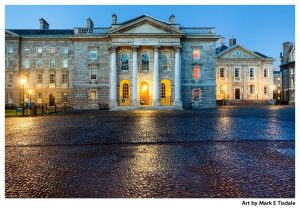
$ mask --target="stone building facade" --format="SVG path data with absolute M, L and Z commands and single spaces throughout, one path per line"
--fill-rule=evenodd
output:
M 280 53 L 281 62 L 280 69 L 282 77 L 282 102 L 288 104 L 294 104 L 295 102 L 295 46 L 293 43 L 289 42 L 285 42 L 284 44 L 283 42 L 283 50 L 281 54 Z
M 274 59 L 258 52 L 251 51 L 237 44 L 235 38 L 229 39 L 229 47 L 225 45 L 223 41 L 220 46 L 216 49 L 216 64 L 217 62 L 216 72 L 217 90 L 216 88 L 217 100 L 226 100 L 229 102 L 250 102 L 264 101 L 273 99 L 273 67 Z
M 215 32 L 215 28 L 185 28 L 174 22 L 175 16 L 171 15 L 168 23 L 145 15 L 140 16 L 122 23 L 117 23 L 117 17 L 114 13 L 111 26 L 107 28 L 101 27 L 95 27 L 91 19 L 87 19 L 87 26 L 70 30 L 55 30 L 49 29 L 49 25 L 44 19 L 40 19 L 40 30 L 22 30 L 10 29 L 6 30 L 6 94 L 6 103 L 11 103 L 22 106 L 23 101 L 28 102 L 28 97 L 35 103 L 46 103 L 50 105 L 66 105 L 78 109 L 91 109 L 108 108 L 112 109 L 127 108 L 135 108 L 147 106 L 167 106 L 174 109 L 189 108 L 216 108 L 216 73 L 215 44 L 219 37 Z M 20 85 L 20 79 L 27 79 L 26 84 Z

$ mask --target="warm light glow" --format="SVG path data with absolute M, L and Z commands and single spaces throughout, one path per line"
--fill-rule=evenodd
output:
M 223 86 L 222 89 L 225 90 L 226 90 L 226 86 Z
M 273 85 L 272 87 L 272 91 L 273 90 L 277 87 Z
M 32 94 L 32 90 L 28 90 L 28 93 L 31 94 Z
M 142 90 L 143 92 L 147 90 L 148 90 L 148 86 L 145 84 L 143 85 L 142 86 Z
M 28 82 L 27 81 L 25 78 L 22 78 L 20 81 L 21 84 L 24 85 Z

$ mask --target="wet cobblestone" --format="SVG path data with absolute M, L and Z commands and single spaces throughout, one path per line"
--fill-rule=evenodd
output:
M 44 198 L 76 197 L 87 198 L 103 197 L 107 198 L 132 197 L 136 198 L 140 197 L 213 198 L 233 198 L 238 197 L 249 198 L 253 197 L 258 198 L 295 197 L 295 144 L 294 140 L 295 108 L 286 106 L 267 106 L 258 108 L 244 107 L 240 108 L 232 107 L 199 111 L 141 111 L 119 112 L 95 111 L 77 111 L 69 113 L 30 118 L 6 118 L 5 179 L 5 195 L 9 198 L 23 197 Z

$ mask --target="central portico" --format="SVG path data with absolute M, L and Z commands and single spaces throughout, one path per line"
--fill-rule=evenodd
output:
M 120 106 L 129 106 L 135 108 L 142 106 L 171 106 L 178 109 L 182 109 L 181 90 L 181 54 L 181 44 L 180 40 L 184 34 L 176 24 L 172 25 L 156 20 L 147 16 L 143 16 L 127 22 L 121 25 L 113 24 L 109 37 L 112 39 L 108 48 L 110 53 L 110 110 Z

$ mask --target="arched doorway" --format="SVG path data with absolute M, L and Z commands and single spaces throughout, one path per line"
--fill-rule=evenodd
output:
M 140 105 L 149 105 L 149 84 L 147 82 L 143 81 L 142 83 L 141 81 L 140 88 Z
M 120 83 L 120 92 L 119 97 L 120 97 L 119 101 L 119 105 L 123 106 L 127 106 L 130 105 L 130 84 L 129 80 L 121 80 Z
M 160 95 L 161 97 L 160 102 L 162 106 L 170 106 L 171 104 L 171 84 L 169 80 L 162 80 L 161 83 Z

